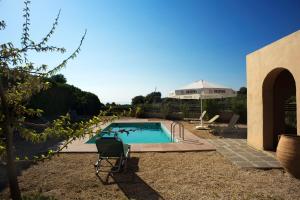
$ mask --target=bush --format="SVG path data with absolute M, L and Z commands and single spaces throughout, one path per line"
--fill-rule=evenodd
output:
M 50 81 L 52 81 L 58 83 L 62 83 L 63 84 L 67 82 L 66 78 L 63 76 L 65 75 L 59 74 L 55 75 L 54 74 L 51 78 L 50 76 Z
M 134 106 L 138 105 L 139 104 L 144 104 L 145 102 L 145 97 L 140 95 L 141 96 L 137 96 L 132 99 L 132 101 L 131 105 Z
M 153 92 L 149 94 L 145 97 L 145 103 L 160 103 L 162 101 L 161 98 L 161 93 L 159 92 Z
M 50 116 L 54 116 L 63 115 L 71 111 L 79 115 L 95 115 L 99 113 L 99 112 L 104 106 L 100 101 L 96 95 L 92 93 L 83 91 L 78 88 L 68 84 L 59 82 L 55 82 L 54 80 L 57 80 L 57 76 L 56 78 L 50 78 L 51 87 L 49 89 L 42 92 L 32 97 L 29 103 L 30 107 L 35 108 L 41 108 L 44 112 L 43 116 L 49 117 Z
M 231 99 L 231 110 L 235 113 L 240 115 L 239 122 L 244 123 L 248 122 L 247 121 L 247 102 L 246 95 L 240 95 L 236 97 Z
M 218 114 L 225 109 L 225 105 L 224 104 L 223 99 L 205 99 L 207 100 L 203 100 L 203 106 L 202 113 L 205 109 L 207 112 L 206 117 L 210 118 Z
M 164 118 L 169 118 L 170 116 L 174 116 L 188 118 L 198 118 L 201 114 L 201 110 L 200 101 L 196 99 L 185 100 L 169 98 L 165 98 L 161 99 L 161 95 L 160 92 L 152 92 L 145 97 L 141 96 L 137 96 L 132 99 L 132 105 L 136 107 L 135 112 L 135 116 L 138 117 L 146 116 L 149 114 L 154 114 L 159 117 L 160 115 Z M 218 114 L 225 113 L 235 113 L 240 115 L 239 123 L 247 123 L 247 88 L 241 87 L 236 97 L 220 99 L 207 99 L 203 100 L 203 107 L 202 111 L 206 110 L 207 112 L 204 118 L 208 119 Z M 225 118 L 226 122 L 230 116 Z
M 160 112 L 162 115 L 164 119 L 168 119 L 170 114 L 171 114 L 171 110 L 170 105 L 169 103 L 164 103 L 166 104 L 160 104 L 161 106 Z
M 129 116 L 136 115 L 132 113 L 132 106 L 128 104 L 123 105 L 117 104 L 116 105 L 113 101 L 113 103 L 108 103 L 106 104 L 104 109 L 102 109 L 106 111 L 106 115 L 108 116 L 119 115 L 125 116 Z
M 188 118 L 189 114 L 188 116 L 189 112 L 189 106 L 186 104 L 181 104 L 180 107 L 180 109 L 182 113 L 184 118 Z
M 144 110 L 143 106 L 139 105 L 141 106 L 137 106 L 135 112 L 135 117 L 140 118 L 144 116 Z

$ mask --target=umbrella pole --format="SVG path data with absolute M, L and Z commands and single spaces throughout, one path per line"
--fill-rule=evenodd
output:
M 201 99 L 201 115 L 200 113 L 201 119 L 200 118 L 201 121 L 201 126 L 203 126 L 202 112 L 202 97 Z

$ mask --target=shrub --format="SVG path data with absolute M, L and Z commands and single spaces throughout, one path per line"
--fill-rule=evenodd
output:
M 161 98 L 161 93 L 159 92 L 153 92 L 149 94 L 145 97 L 145 103 L 160 103 L 162 101 Z
M 162 115 L 164 119 L 169 119 L 171 114 L 172 114 L 172 110 L 173 110 L 170 103 L 163 103 L 165 104 L 160 104 L 160 112 Z
M 135 117 L 140 118 L 144 116 L 144 110 L 143 106 L 139 105 L 141 106 L 137 106 L 135 112 Z
M 139 104 L 144 104 L 145 102 L 145 97 L 140 95 L 141 96 L 137 96 L 132 99 L 132 101 L 131 105 L 134 106 L 138 105 Z
M 66 78 L 63 76 L 65 75 L 59 74 L 55 75 L 54 75 L 50 78 L 50 82 L 51 81 L 58 83 L 62 83 L 63 84 L 67 82 Z
M 52 87 L 47 90 L 43 91 L 38 94 L 33 96 L 30 101 L 29 105 L 34 108 L 39 108 L 44 111 L 43 116 L 54 116 L 63 115 L 70 111 L 74 111 L 80 115 L 95 115 L 99 113 L 99 112 L 104 106 L 100 101 L 96 95 L 92 93 L 83 91 L 78 88 L 68 84 L 56 82 L 52 81 L 51 83 Z

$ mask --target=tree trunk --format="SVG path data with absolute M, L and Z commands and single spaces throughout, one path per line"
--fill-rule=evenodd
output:
M 10 189 L 11 197 L 13 200 L 20 200 L 21 198 L 21 193 L 19 187 L 17 178 L 17 174 L 15 162 L 15 158 L 13 146 L 13 131 L 7 121 L 5 124 L 5 129 L 4 129 L 6 133 L 5 135 L 7 136 L 6 140 L 6 144 L 7 162 L 7 170 L 8 174 L 9 184 Z
M 18 183 L 15 163 L 15 159 L 13 145 L 13 130 L 11 125 L 12 123 L 10 114 L 7 102 L 2 83 L 2 81 L 0 78 L 0 94 L 2 110 L 5 117 L 4 122 L 3 131 L 4 135 L 6 138 L 6 143 L 7 163 L 7 168 L 11 198 L 14 200 L 21 200 L 21 194 Z

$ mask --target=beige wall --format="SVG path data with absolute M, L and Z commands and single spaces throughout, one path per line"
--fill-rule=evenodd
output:
M 296 83 L 297 113 L 297 119 L 300 119 L 300 92 L 298 88 L 300 88 L 300 31 L 296 32 L 252 53 L 247 55 L 246 59 L 247 63 L 247 82 L 248 96 L 247 100 L 248 112 L 248 136 L 247 140 L 249 145 L 259 149 L 264 149 L 263 140 L 264 136 L 263 132 L 263 123 L 272 123 L 269 121 L 263 121 L 263 83 L 268 74 L 277 68 L 283 68 L 288 70 L 293 76 Z M 271 112 L 272 105 L 266 105 L 270 107 L 265 107 L 265 112 Z M 297 120 L 297 130 L 300 130 L 300 120 Z M 275 70 L 274 74 L 278 73 Z

